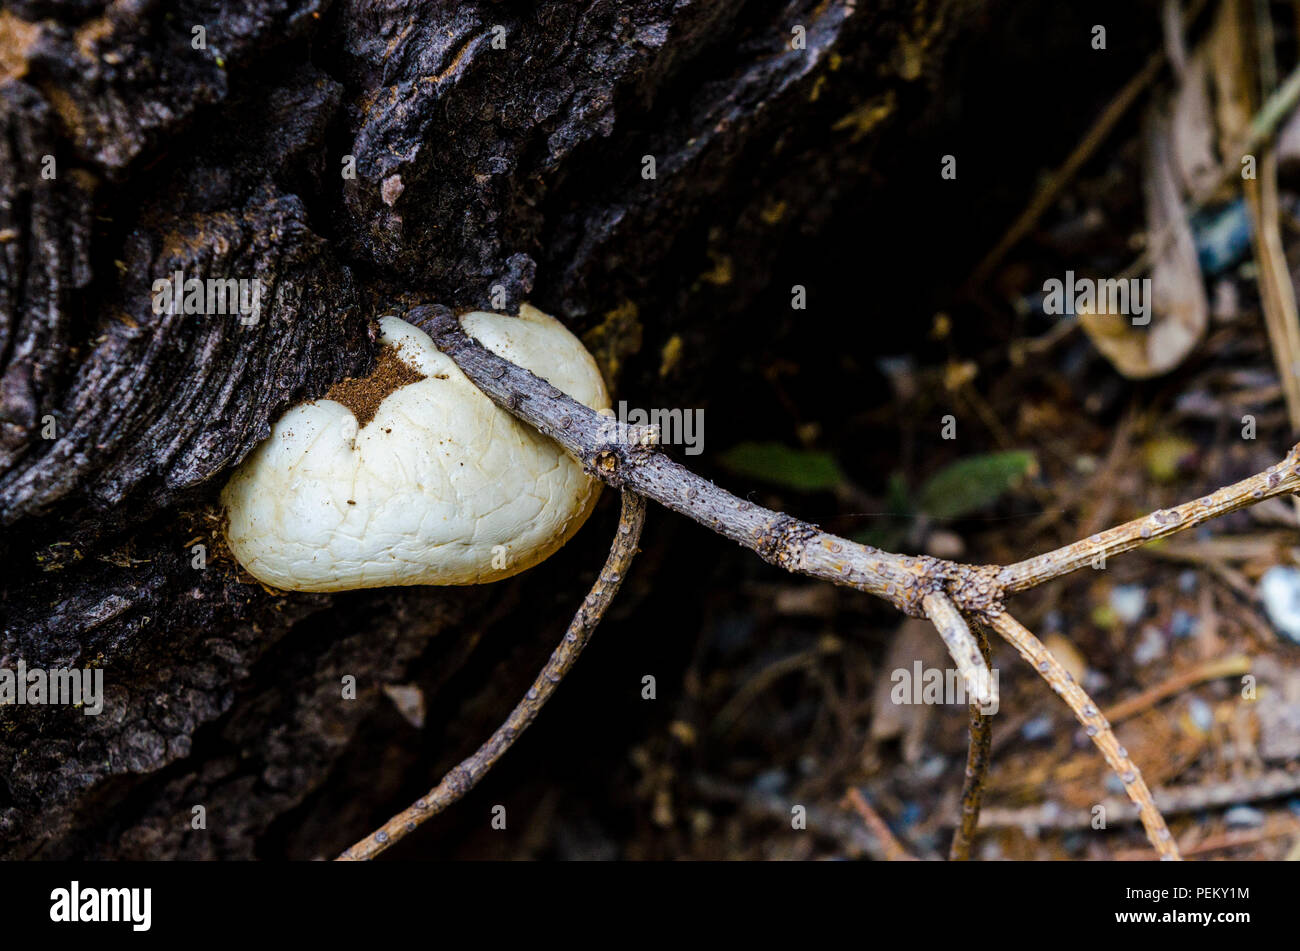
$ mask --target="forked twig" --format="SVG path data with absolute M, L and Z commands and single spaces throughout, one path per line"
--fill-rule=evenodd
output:
M 1148 837 L 1163 859 L 1180 859 L 1178 848 L 1138 769 L 1111 729 L 1109 723 L 1089 696 L 1044 645 L 1026 628 L 1004 611 L 989 620 L 993 627 L 1016 648 L 1021 655 L 1067 703 L 1111 768 L 1120 778 L 1129 797 L 1137 807 Z
M 992 732 L 992 716 L 980 702 L 972 700 L 969 705 L 969 735 L 968 752 L 961 798 L 961 815 L 950 846 L 949 859 L 953 861 L 968 861 L 979 821 L 982 800 L 990 759 Z M 991 670 L 990 646 L 982 624 L 977 622 L 972 629 L 986 667 Z
M 607 560 L 586 598 L 575 614 L 563 638 L 523 699 L 512 711 L 506 720 L 476 752 L 449 771 L 429 793 L 392 818 L 379 829 L 344 851 L 337 860 L 369 860 L 466 795 L 533 721 L 573 665 L 616 594 L 637 551 L 646 512 L 645 500 L 632 492 L 624 491 L 618 527 Z
M 826 532 L 813 525 L 740 499 L 669 459 L 652 440 L 628 439 L 608 417 L 601 416 L 526 370 L 488 350 L 467 335 L 451 310 L 440 306 L 420 306 L 409 312 L 407 320 L 425 329 L 472 383 L 500 406 L 568 450 L 593 475 L 613 486 L 651 498 L 748 548 L 783 569 L 840 584 L 881 597 L 912 617 L 928 617 L 936 624 L 968 681 L 986 669 L 963 618 L 988 624 L 1013 643 L 1070 705 L 1138 805 L 1149 837 L 1163 858 L 1177 858 L 1177 849 L 1139 773 L 1093 703 L 1035 637 L 1004 612 L 1004 598 L 1091 564 L 1101 567 L 1107 558 L 1268 498 L 1300 491 L 1300 445 L 1294 446 L 1284 460 L 1262 472 L 1189 503 L 1156 512 L 1059 549 L 1007 566 L 961 564 L 928 556 L 907 556 L 872 548 Z M 981 725 L 976 729 L 970 763 L 973 774 L 963 801 L 973 807 L 966 838 L 974 831 L 982 778 Z M 988 696 L 993 683 L 990 675 L 975 696 Z
M 921 602 L 925 594 L 939 589 L 948 595 L 959 609 L 978 612 L 997 603 L 999 593 L 994 578 L 995 566 L 961 565 L 928 556 L 907 556 L 876 549 L 824 531 L 814 525 L 739 498 L 670 459 L 652 441 L 627 438 L 614 420 L 595 412 L 542 379 L 489 350 L 465 333 L 453 312 L 440 304 L 413 307 L 406 320 L 430 333 L 436 345 L 454 361 L 465 376 L 497 404 L 568 450 L 590 473 L 615 487 L 631 489 L 754 551 L 765 560 L 784 569 L 860 590 L 883 598 L 914 618 L 927 616 Z

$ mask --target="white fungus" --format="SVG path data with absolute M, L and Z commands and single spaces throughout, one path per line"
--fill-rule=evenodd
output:
M 493 404 L 421 330 L 395 317 L 381 318 L 382 342 L 425 378 L 396 389 L 383 398 L 364 427 L 348 407 L 327 398 L 291 408 L 274 424 L 271 435 L 237 470 L 221 495 L 228 514 L 227 538 L 231 551 L 248 572 L 268 585 L 295 591 L 333 591 L 392 585 L 484 583 L 508 577 L 541 562 L 565 543 L 587 519 L 601 488 L 566 451 Z M 595 411 L 606 409 L 610 400 L 593 357 L 560 322 L 525 304 L 518 318 L 476 311 L 461 318 L 465 330 L 498 355 L 528 369 Z

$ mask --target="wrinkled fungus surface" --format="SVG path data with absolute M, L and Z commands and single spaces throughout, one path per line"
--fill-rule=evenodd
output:
M 293 407 L 274 424 L 271 435 L 237 470 L 221 497 L 229 514 L 228 543 L 241 564 L 260 581 L 287 590 L 332 591 L 393 585 L 483 583 L 508 577 L 541 562 L 566 542 L 588 517 L 600 487 L 564 449 L 520 423 L 485 397 L 420 329 L 392 316 L 380 321 L 385 354 L 376 373 L 387 367 L 385 379 L 352 380 L 351 395 L 381 395 L 377 401 L 347 400 L 374 413 L 366 422 L 341 401 L 323 399 Z M 540 376 L 595 411 L 608 407 L 608 395 L 596 364 L 580 342 L 560 322 L 524 304 L 518 318 L 481 312 L 464 315 L 463 326 L 489 349 Z M 393 357 L 405 363 L 407 371 L 393 374 Z M 393 387 L 393 379 L 414 381 Z

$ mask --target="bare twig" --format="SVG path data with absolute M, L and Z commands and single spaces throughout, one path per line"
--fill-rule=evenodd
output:
M 1142 67 L 1108 103 L 1058 170 L 1048 176 L 1030 202 L 996 244 L 979 263 L 967 281 L 968 286 L 976 286 L 983 283 L 1009 250 L 1029 234 L 1044 213 L 1050 209 L 1063 190 L 1095 153 L 1143 92 L 1160 73 L 1167 59 L 1167 51 L 1162 49 L 1150 55 Z M 1206 0 L 1196 0 L 1179 22 L 1184 29 L 1196 20 Z
M 985 707 L 973 700 L 969 705 L 969 737 L 967 761 L 961 799 L 961 816 L 953 835 L 949 856 L 951 861 L 965 861 L 969 859 L 971 849 L 979 823 L 983 793 L 990 759 L 992 735 L 992 716 L 985 712 Z M 986 667 L 991 669 L 990 647 L 981 623 L 975 623 L 974 634 Z
M 406 319 L 426 330 L 468 378 L 496 403 L 567 449 L 591 474 L 616 487 L 630 489 L 712 529 L 784 569 L 861 590 L 889 601 L 909 616 L 927 617 L 921 602 L 925 594 L 940 589 L 962 610 L 980 612 L 998 603 L 1000 592 L 994 582 L 995 567 L 959 564 L 927 556 L 907 556 L 887 552 L 822 531 L 819 527 L 739 498 L 669 459 L 658 447 L 620 437 L 618 422 L 594 412 L 528 371 L 491 352 L 466 335 L 450 309 L 436 305 L 413 308 Z
M 814 835 L 836 843 L 844 854 L 853 858 L 867 857 L 879 861 L 889 861 L 894 853 L 890 851 L 889 843 L 880 839 L 873 829 L 864 827 L 863 823 L 837 809 L 815 803 L 804 804 L 808 831 Z M 696 775 L 692 780 L 693 789 L 704 798 L 732 803 L 749 813 L 767 820 L 789 825 L 792 803 L 783 797 L 769 793 L 764 793 L 706 775 Z
M 1229 677 L 1239 677 L 1250 672 L 1252 662 L 1250 656 L 1240 654 L 1210 660 L 1183 671 L 1126 700 L 1119 702 L 1105 711 L 1107 718 L 1113 723 L 1127 719 L 1201 682 Z
M 860 590 L 881 597 L 912 617 L 931 617 L 952 646 L 964 674 L 976 669 L 963 616 L 987 623 L 1008 639 L 1069 704 L 1137 804 L 1150 840 L 1163 857 L 1177 858 L 1177 849 L 1138 771 L 1091 700 L 1036 638 L 1003 610 L 1004 597 L 1264 499 L 1300 490 L 1300 444 L 1280 464 L 1196 501 L 1151 514 L 1048 553 L 1008 566 L 960 564 L 927 556 L 905 556 L 854 543 L 799 520 L 740 499 L 667 458 L 651 440 L 626 438 L 618 423 L 583 406 L 543 380 L 486 349 L 464 332 L 457 317 L 444 306 L 421 306 L 410 312 L 407 319 L 426 330 L 469 379 L 496 403 L 570 451 L 591 474 L 616 487 L 649 497 L 750 549 L 780 568 Z
M 855 787 L 846 792 L 845 802 L 854 809 L 885 849 L 887 861 L 914 861 L 915 859 L 900 842 L 884 821 L 870 805 L 860 790 Z
M 1279 798 L 1300 792 L 1300 774 L 1279 769 L 1266 772 L 1256 777 L 1158 789 L 1152 792 L 1155 804 L 1164 815 L 1193 813 L 1245 803 Z M 983 825 L 993 828 L 1018 828 L 1064 830 L 1087 828 L 1095 821 L 1091 809 L 1069 809 L 1054 803 L 1019 808 L 985 808 L 983 815 Z M 1141 815 L 1131 803 L 1123 799 L 1108 797 L 1097 804 L 1104 808 L 1107 825 L 1139 821 Z
M 1164 537 L 1183 531 L 1232 511 L 1252 505 L 1267 498 L 1292 493 L 1300 489 L 1300 446 L 1295 446 L 1283 461 L 1255 475 L 1196 500 L 1165 510 L 1160 510 L 1052 551 L 1002 568 L 996 574 L 997 581 L 1007 594 L 1020 592 L 1089 565 L 1103 566 L 1105 559 Z
M 1183 850 L 1186 855 L 1200 855 L 1210 852 L 1244 847 L 1275 839 L 1292 836 L 1300 831 L 1300 824 L 1283 815 L 1280 822 L 1271 822 L 1270 826 L 1259 829 L 1232 831 L 1208 837 L 1204 840 Z M 1130 850 L 1115 853 L 1114 860 L 1119 861 L 1142 860 L 1146 855 Z
M 976 267 L 968 280 L 970 287 L 982 284 L 1007 253 L 1031 231 L 1045 212 L 1049 210 L 1064 189 L 1092 156 L 1140 95 L 1160 72 L 1167 60 L 1162 50 L 1150 55 L 1143 66 L 1112 99 L 1090 127 L 1059 169 L 1049 175 L 1022 212 Z
M 840 642 L 833 638 L 824 638 L 814 646 L 774 661 L 744 683 L 736 693 L 722 708 L 714 719 L 711 730 L 718 735 L 725 735 L 734 727 L 753 700 L 781 678 L 797 670 L 814 670 L 820 659 L 827 654 L 838 652 L 841 648 Z
M 940 591 L 932 591 L 923 596 L 922 603 L 927 615 L 940 634 L 958 670 L 963 677 L 967 692 L 977 704 L 987 707 L 997 706 L 998 698 L 997 686 L 978 644 L 967 623 L 946 595 Z
M 1180 859 L 1177 847 L 1138 769 L 1114 734 L 1108 722 L 1088 695 L 1043 644 L 1008 613 L 1002 612 L 991 619 L 992 626 L 1015 647 L 1021 655 L 1068 704 L 1111 768 L 1122 780 L 1127 794 L 1137 807 L 1148 837 L 1163 859 Z
M 532 722 L 573 665 L 612 601 L 637 551 L 645 516 L 645 500 L 633 493 L 624 491 L 617 531 L 607 560 L 586 598 L 575 614 L 563 638 L 523 699 L 512 711 L 506 720 L 476 752 L 456 766 L 425 796 L 384 824 L 381 828 L 344 851 L 337 860 L 368 860 L 379 854 L 468 793 Z

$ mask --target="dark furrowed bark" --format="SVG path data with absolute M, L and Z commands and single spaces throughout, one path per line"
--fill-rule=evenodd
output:
M 397 728 L 380 686 L 416 675 L 439 709 L 459 711 L 466 723 L 444 726 L 446 766 L 508 705 L 514 686 L 457 683 L 453 674 L 473 647 L 462 625 L 483 628 L 532 591 L 585 585 L 561 573 L 591 560 L 565 554 L 501 590 L 389 590 L 328 597 L 267 592 L 224 555 L 216 499 L 223 481 L 286 407 L 372 365 L 376 317 L 431 298 L 459 307 L 537 302 L 583 334 L 611 377 L 657 386 L 658 350 L 678 331 L 691 341 L 686 367 L 704 366 L 723 349 L 708 328 L 767 292 L 770 268 L 793 233 L 815 230 L 850 191 L 868 188 L 873 151 L 898 125 L 935 107 L 934 85 L 948 44 L 970 29 L 973 4 L 947 2 L 917 18 L 909 4 L 885 13 L 849 3 L 467 3 L 441 7 L 393 2 L 108 4 L 29 0 L 0 15 L 0 546 L 0 667 L 102 667 L 108 695 L 101 717 L 57 707 L 0 708 L 0 856 L 227 857 L 329 854 L 346 845 L 396 796 L 419 751 L 370 755 Z M 152 286 L 179 271 L 187 278 L 256 279 L 262 288 L 259 319 L 246 327 L 235 314 L 156 314 Z M 699 289 L 712 255 L 735 262 L 717 294 Z M 879 126 L 836 125 L 872 101 L 884 107 Z M 193 805 L 206 806 L 210 832 L 190 828 Z M 358 700 L 340 701 L 342 677 L 357 678 Z M 804 27 L 805 48 L 790 47 L 794 25 Z M 643 178 L 644 156 L 655 157 L 655 177 Z

